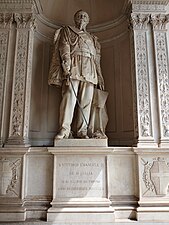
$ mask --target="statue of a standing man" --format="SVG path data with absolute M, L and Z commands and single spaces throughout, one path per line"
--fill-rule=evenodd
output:
M 55 41 L 55 46 L 57 52 L 55 58 L 55 64 L 60 63 L 61 67 L 60 69 L 56 69 L 57 71 L 53 71 L 52 66 L 50 70 L 51 75 L 49 79 L 49 84 L 54 84 L 62 86 L 62 99 L 60 107 L 60 117 L 59 119 L 60 129 L 58 133 L 55 138 L 58 139 L 69 138 L 71 131 L 71 127 L 73 119 L 75 112 L 75 107 L 77 104 L 76 125 L 76 138 L 89 138 L 89 132 L 88 128 L 90 123 L 92 104 L 94 93 L 94 86 L 104 91 L 104 82 L 101 71 L 100 66 L 100 45 L 98 42 L 97 38 L 86 31 L 86 27 L 89 22 L 89 17 L 87 13 L 79 9 L 74 16 L 75 27 L 67 26 L 60 29 L 56 36 Z M 60 62 L 56 62 L 60 60 Z

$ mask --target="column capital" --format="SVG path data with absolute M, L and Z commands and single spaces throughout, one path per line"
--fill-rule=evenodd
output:
M 135 13 L 131 13 L 130 22 L 131 27 L 134 29 L 140 30 L 144 29 L 143 30 L 147 29 L 147 26 L 150 20 L 150 16 L 149 14 Z
M 7 28 L 10 28 L 12 24 L 13 20 L 13 14 L 11 13 L 0 13 L 0 28 L 2 29 L 5 28 L 3 29 Z
M 154 30 L 165 30 L 166 28 L 166 26 L 169 21 L 169 15 L 161 14 L 152 14 L 150 19 L 150 23 L 151 23 Z
M 24 29 L 25 28 L 34 30 L 36 27 L 35 23 L 35 19 L 32 13 L 15 13 L 14 15 L 14 19 L 17 25 L 17 28 L 22 29 Z

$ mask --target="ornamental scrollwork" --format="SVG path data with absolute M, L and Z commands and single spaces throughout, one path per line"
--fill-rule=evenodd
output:
M 155 36 L 156 52 L 157 63 L 158 83 L 159 88 L 160 106 L 161 116 L 162 128 L 163 136 L 165 137 L 169 137 L 169 78 L 168 76 L 169 72 L 168 65 L 168 61 L 166 41 L 166 33 L 162 32 L 155 32 Z
M 0 13 L 0 28 L 10 28 L 13 21 L 13 14 L 11 13 Z
M 165 196 L 169 194 L 169 164 L 164 157 L 157 157 L 155 158 L 154 158 L 149 161 L 145 160 L 146 159 L 141 158 L 141 162 L 144 167 L 144 168 L 142 172 L 142 179 L 144 183 L 145 187 L 142 187 L 143 196 Z
M 25 92 L 26 73 L 27 57 L 27 50 L 28 36 L 28 32 L 22 31 L 19 32 L 16 60 L 15 75 L 14 87 L 13 96 L 13 102 L 12 121 L 12 128 L 11 135 L 14 136 L 22 136 L 23 132 L 23 126 L 24 112 Z
M 26 14 L 20 13 L 15 13 L 14 16 L 15 22 L 16 20 L 17 28 L 21 29 L 25 28 L 34 30 L 36 27 L 35 23 L 35 19 L 32 14 L 24 13 Z
M 141 136 L 144 137 L 152 136 L 151 119 L 150 100 L 149 92 L 150 94 L 149 85 L 149 75 L 147 61 L 147 54 L 146 37 L 146 33 L 144 32 L 142 33 L 138 33 L 136 36 L 136 54 L 137 58 L 136 60 L 137 78 L 138 98 L 138 106 L 139 104 L 138 114 L 140 122 L 140 126 Z
M 5 76 L 6 70 L 6 60 L 7 56 L 8 42 L 8 35 L 9 35 L 7 30 L 3 30 L 3 32 L 0 32 L 0 118 L 2 118 L 3 101 L 4 91 Z M 1 120 L 0 122 L 0 128 L 1 126 Z
M 150 19 L 150 15 L 148 14 L 140 14 L 132 13 L 130 19 L 130 26 L 134 29 L 147 29 L 147 25 L 148 25 Z
M 152 14 L 150 19 L 150 23 L 151 23 L 154 30 L 165 30 L 166 28 L 166 26 L 169 21 L 169 17 L 167 15 L 161 14 Z

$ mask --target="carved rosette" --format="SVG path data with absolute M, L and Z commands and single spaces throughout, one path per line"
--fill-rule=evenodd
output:
M 135 58 L 136 62 L 135 61 L 136 75 L 136 84 L 137 100 L 138 122 L 139 138 L 142 137 L 152 137 L 152 123 L 151 118 L 150 97 L 149 77 L 148 62 L 147 43 L 146 39 L 147 31 L 147 26 L 149 22 L 149 18 L 150 18 L 148 14 L 138 14 L 132 13 L 131 15 L 130 24 L 134 31 L 135 54 Z
M 152 15 L 151 18 L 151 23 L 153 28 L 154 34 L 154 40 L 156 56 L 156 65 L 158 90 L 159 100 L 160 117 L 161 129 L 161 138 L 169 138 L 169 69 L 167 47 L 167 40 L 166 25 L 169 20 L 168 20 L 167 16 L 163 15 Z
M 15 57 L 15 62 L 16 61 L 15 65 L 14 74 L 13 97 L 12 106 L 12 110 L 10 130 L 10 138 L 13 139 L 17 138 L 24 139 L 27 141 L 28 137 L 29 121 L 30 101 L 31 89 L 31 78 L 32 68 L 31 70 L 32 62 L 32 52 L 33 36 L 33 32 L 35 25 L 34 19 L 31 14 L 15 14 L 14 17 L 17 24 L 17 39 Z

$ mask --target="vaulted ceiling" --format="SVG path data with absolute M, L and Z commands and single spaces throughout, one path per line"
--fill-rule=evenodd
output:
M 129 0 L 39 0 L 41 4 L 42 12 L 43 16 L 48 19 L 52 23 L 60 25 L 65 24 L 65 25 L 69 24 L 73 25 L 73 16 L 76 11 L 80 9 L 82 9 L 89 13 L 90 19 L 90 26 L 94 26 L 97 25 L 111 22 L 117 19 L 123 14 L 124 14 L 128 1 Z

